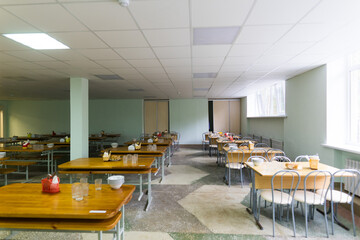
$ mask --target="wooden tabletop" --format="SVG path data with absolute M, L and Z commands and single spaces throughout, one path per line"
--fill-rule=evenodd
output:
M 251 153 L 254 149 L 256 150 L 257 149 L 265 149 L 266 151 L 271 149 L 272 148 L 254 148 L 253 150 L 249 150 L 248 148 L 246 149 L 240 149 L 243 150 L 245 154 Z M 223 149 L 227 152 L 231 149 L 228 147 L 223 147 Z M 279 151 L 272 151 L 272 153 L 282 153 Z M 233 152 L 242 152 L 240 151 L 234 150 Z
M 273 176 L 277 171 L 282 170 L 288 170 L 285 166 L 285 162 L 265 162 L 258 166 L 254 166 L 252 162 L 247 162 L 246 165 L 251 168 L 258 174 L 261 176 Z M 301 176 L 305 176 L 312 171 L 314 170 L 310 169 L 309 162 L 298 162 L 299 165 L 302 165 L 302 169 L 297 171 L 300 175 Z M 331 172 L 332 173 L 333 173 L 340 169 L 321 163 L 319 163 L 318 166 L 318 170 L 322 170 Z
M 155 159 L 154 157 L 141 157 L 139 156 L 137 164 L 133 164 L 132 161 L 129 161 L 125 164 L 123 160 L 117 161 L 110 161 L 104 162 L 102 158 L 81 158 L 70 161 L 62 164 L 58 166 L 58 170 L 80 170 L 84 169 L 89 170 L 121 170 L 126 169 L 126 170 L 150 169 Z
M 139 150 L 128 150 L 128 148 L 127 146 L 123 146 L 123 147 L 112 148 L 108 148 L 102 151 L 102 152 L 107 151 L 111 151 L 111 153 L 118 154 L 161 154 L 161 155 L 165 153 L 167 149 L 167 147 L 163 146 L 157 146 L 157 149 L 151 151 L 147 150 L 147 146 L 141 146 L 141 149 Z
M 19 136 L 18 135 L 17 140 L 26 141 L 26 140 L 35 141 L 41 141 L 46 140 L 49 138 L 44 136 L 36 137 L 31 137 L 23 136 Z
M 146 141 L 140 141 L 141 144 L 145 146 L 154 144 L 158 146 L 170 146 L 172 143 L 172 141 L 167 139 L 164 139 L 161 143 L 161 141 L 153 142 L 154 143 L 150 143 Z M 134 141 L 127 141 L 129 142 L 126 142 L 123 144 L 130 145 L 134 144 Z M 135 141 L 138 142 L 140 142 L 139 141 Z
M 23 149 L 23 147 L 21 146 L 14 146 L 0 147 L 0 152 L 41 152 L 46 151 L 53 150 L 57 147 L 48 148 L 45 144 L 43 149 L 35 149 L 31 148 Z
M 90 184 L 89 191 L 89 195 L 81 201 L 72 200 L 71 184 L 60 184 L 60 192 L 54 194 L 46 193 L 42 193 L 42 187 L 40 183 L 17 183 L 1 187 L 0 190 L 0 197 L 1 201 L 0 208 L 0 217 L 9 218 L 41 218 L 64 219 L 106 219 L 116 216 L 124 203 L 125 205 L 131 198 L 136 186 L 131 185 L 124 185 L 119 189 L 113 189 L 107 184 L 102 184 L 102 190 L 95 191 L 94 184 Z

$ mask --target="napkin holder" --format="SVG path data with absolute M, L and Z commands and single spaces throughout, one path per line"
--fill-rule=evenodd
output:
M 111 152 L 104 152 L 103 157 L 102 155 L 103 161 L 110 161 L 111 156 Z
M 48 175 L 48 177 L 41 180 L 42 186 L 42 192 L 49 193 L 56 193 L 60 191 L 60 189 L 59 184 L 60 180 L 56 175 L 52 176 L 53 175 Z
M 140 150 L 141 148 L 141 143 L 135 143 L 134 146 L 135 146 L 135 150 Z

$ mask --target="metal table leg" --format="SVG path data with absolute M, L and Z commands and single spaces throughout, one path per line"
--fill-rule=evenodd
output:
M 255 174 L 252 168 L 251 170 L 252 188 L 252 210 L 251 210 L 247 208 L 248 213 L 253 214 L 254 216 L 255 221 L 257 226 L 258 226 L 260 230 L 263 230 L 263 228 L 259 221 L 259 215 L 257 207 L 257 192 L 255 188 Z
M 140 194 L 138 200 L 139 201 L 140 201 L 143 195 L 142 184 L 142 174 L 139 174 L 139 190 Z
M 148 199 L 145 207 L 145 211 L 149 211 L 148 210 L 152 201 L 151 183 L 151 172 L 149 172 L 148 175 Z
M 165 176 L 164 173 L 164 166 L 165 158 L 164 153 L 161 158 L 161 171 L 162 175 L 161 176 L 160 183 L 161 183 Z

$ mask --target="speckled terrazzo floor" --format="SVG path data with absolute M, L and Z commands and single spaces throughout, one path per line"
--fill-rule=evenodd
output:
M 273 210 L 269 207 L 261 210 L 260 220 L 264 227 L 262 231 L 255 226 L 253 216 L 246 212 L 249 201 L 248 175 L 245 171 L 245 183 L 243 189 L 239 183 L 235 182 L 230 188 L 223 183 L 224 168 L 216 166 L 216 156 L 210 157 L 199 148 L 182 147 L 174 154 L 171 166 L 165 170 L 166 178 L 159 184 L 159 176 L 153 177 L 153 201 L 149 211 L 143 211 L 147 198 L 146 194 L 139 202 L 137 199 L 139 195 L 138 189 L 134 194 L 133 198 L 126 208 L 125 238 L 133 240 L 143 239 L 156 240 L 202 240 L 273 239 L 271 214 Z M 37 232 L 20 232 L 13 235 L 11 239 L 27 239 L 31 240 L 54 239 L 88 240 L 97 239 L 97 233 L 59 233 Z M 309 239 L 326 239 L 324 220 L 323 216 L 316 212 L 315 219 L 309 223 Z M 286 221 L 276 222 L 276 239 L 293 239 L 291 223 Z M 296 227 L 298 239 L 304 239 L 304 219 L 301 215 L 300 209 L 296 209 Z M 350 232 L 344 230 L 336 225 L 334 237 L 330 235 L 330 239 L 355 239 Z M 39 182 L 43 175 L 30 177 L 32 182 Z M 5 239 L 9 232 L 0 230 L 0 239 Z M 127 183 L 138 179 L 125 175 Z M 63 183 L 69 181 L 68 176 L 60 176 Z M 112 239 L 112 234 L 105 234 L 103 240 Z M 348 225 L 348 221 L 341 219 Z M 10 183 L 15 180 L 10 178 Z

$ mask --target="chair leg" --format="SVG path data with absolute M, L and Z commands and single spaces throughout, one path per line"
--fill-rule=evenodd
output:
M 325 199 L 324 208 L 324 212 L 325 224 L 327 237 L 329 238 L 329 232 L 328 228 L 327 213 L 326 205 L 326 201 Z
M 305 217 L 305 236 L 307 239 L 308 235 L 308 215 L 307 217 L 308 213 L 308 208 L 306 203 L 304 203 Z
M 272 206 L 273 204 L 273 212 L 272 216 L 273 220 L 273 237 L 275 237 L 275 205 L 277 204 L 273 203 Z
M 332 205 L 334 205 L 333 201 L 330 202 L 331 206 L 331 214 L 332 228 L 332 235 L 334 235 L 334 206 Z
M 240 168 L 240 176 L 241 186 L 243 189 L 243 180 L 242 169 L 242 165 Z
M 231 184 L 231 175 L 230 166 L 228 169 L 228 185 L 230 188 Z
M 356 229 L 354 215 L 354 208 L 353 203 L 352 201 L 351 206 L 352 217 L 353 225 L 353 231 L 355 237 L 356 235 Z
M 294 204 L 293 201 L 291 205 L 292 217 L 292 221 L 293 227 L 294 237 L 296 237 L 296 232 L 295 223 L 294 208 Z

